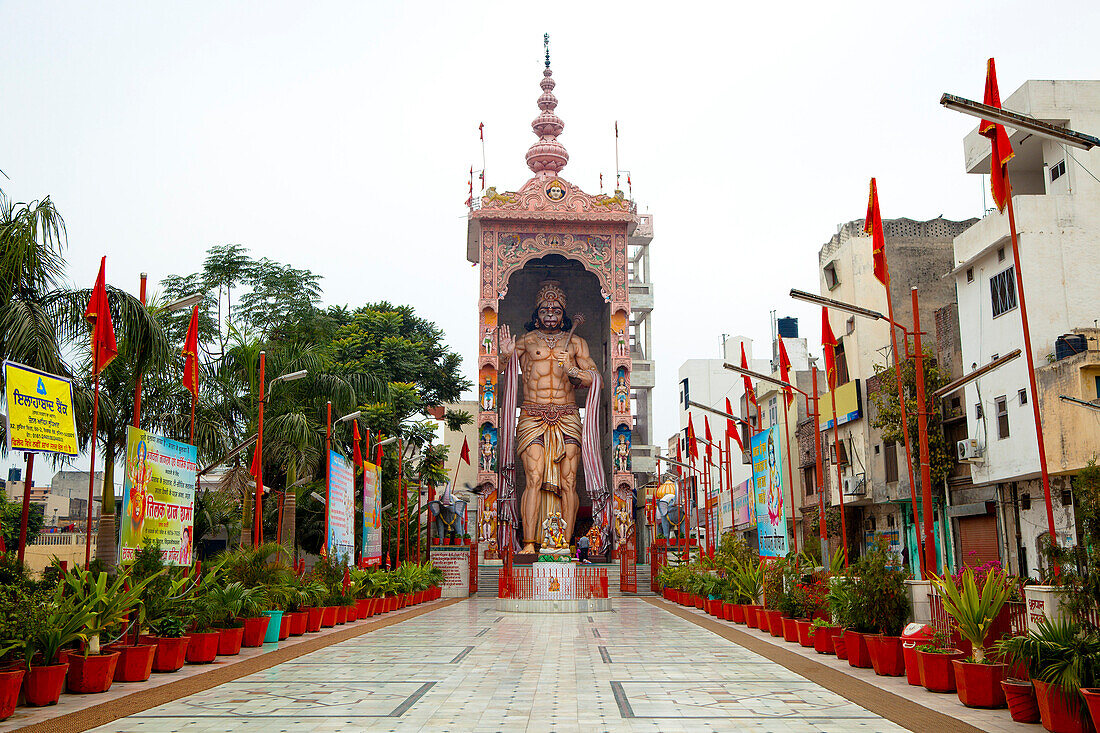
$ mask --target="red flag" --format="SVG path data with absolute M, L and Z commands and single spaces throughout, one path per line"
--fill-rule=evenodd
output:
M 184 386 L 197 398 L 199 384 L 197 354 L 198 350 L 197 333 L 198 304 L 195 304 L 190 321 L 187 335 L 182 353 L 185 358 L 183 381 Z
M 92 328 L 91 347 L 93 358 L 93 375 L 97 374 L 111 362 L 118 353 L 116 340 L 105 285 L 105 255 L 101 261 L 101 265 L 97 280 L 84 314 L 87 321 Z
M 999 211 L 1004 211 L 1009 193 L 1005 178 L 1006 164 L 1015 156 L 1008 136 L 1003 125 L 982 119 L 979 128 L 979 133 L 991 140 L 991 167 L 990 180 L 993 199 Z M 983 103 L 1001 109 L 1001 104 L 994 59 L 990 58 L 987 64 L 987 75 Z
M 759 410 L 753 388 L 751 379 L 748 375 L 743 375 L 744 392 L 748 402 Z M 743 341 L 740 346 L 741 354 L 741 363 L 740 365 L 742 369 L 749 369 Z
M 484 124 L 483 122 L 479 124 L 479 132 L 480 138 L 483 142 L 484 140 Z
M 872 177 L 870 181 L 870 190 L 867 211 L 864 226 L 864 232 L 872 236 L 873 271 L 876 278 L 884 285 L 888 285 L 888 273 L 884 245 L 884 236 L 878 198 L 876 179 Z
M 383 446 L 380 444 L 383 438 L 382 434 L 379 434 L 379 443 L 376 448 L 376 458 L 375 462 L 376 466 L 381 467 L 383 458 Z
M 258 484 L 263 481 L 260 472 L 261 452 L 262 448 L 258 439 L 255 445 L 253 459 L 250 466 L 249 473 Z M 262 486 L 259 486 L 260 490 L 262 491 Z
M 726 433 L 727 437 L 732 437 L 737 443 L 742 453 L 744 452 L 744 447 L 738 430 L 735 422 L 733 419 L 727 418 L 726 425 Z M 728 397 L 726 398 L 725 405 L 727 414 L 733 415 L 732 405 Z
M 708 416 L 704 416 L 704 425 L 705 429 L 704 436 L 706 441 L 705 448 L 706 456 L 708 462 L 712 462 L 712 435 L 709 426 L 709 420 Z
M 827 381 L 831 390 L 834 386 L 837 378 L 835 358 L 835 348 L 838 344 L 837 340 L 831 328 L 827 307 L 822 306 L 822 335 L 821 340 L 825 358 Z
M 791 365 L 783 342 L 783 338 L 779 336 L 779 357 L 781 377 L 784 382 L 790 383 L 790 371 Z M 783 388 L 788 408 L 793 397 L 793 393 L 791 387 L 785 387 Z
M 680 444 L 679 440 L 677 441 L 676 458 L 677 462 L 675 466 L 676 472 L 678 476 L 682 476 L 682 456 Z
M 696 441 L 696 437 L 691 414 L 689 411 L 689 418 L 688 425 L 686 430 L 687 448 L 689 459 L 692 460 L 698 458 L 698 450 Z
M 471 465 L 469 448 L 468 441 L 465 436 L 460 456 L 461 461 L 465 462 L 467 465 Z
M 362 469 L 363 467 L 363 462 L 361 450 L 361 438 L 358 427 L 358 420 L 353 421 L 353 466 Z

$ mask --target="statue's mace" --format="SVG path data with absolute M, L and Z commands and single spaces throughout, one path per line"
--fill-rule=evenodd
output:
M 585 322 L 585 317 L 581 312 L 574 315 L 571 328 L 565 341 L 566 350 L 577 327 Z M 559 367 L 563 367 L 563 361 L 558 361 Z

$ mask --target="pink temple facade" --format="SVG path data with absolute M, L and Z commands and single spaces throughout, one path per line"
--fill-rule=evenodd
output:
M 505 324 L 515 333 L 524 333 L 523 324 L 530 318 L 537 283 L 550 276 L 563 282 L 568 300 L 567 314 L 583 313 L 587 320 L 577 333 L 585 338 L 604 379 L 600 423 L 602 452 L 611 495 L 605 506 L 595 506 L 580 485 L 581 518 L 589 518 L 597 531 L 590 535 L 613 547 L 633 531 L 631 514 L 635 481 L 630 455 L 633 421 L 631 413 L 630 292 L 628 241 L 640 221 L 634 203 L 617 190 L 613 196 L 588 194 L 560 175 L 570 156 L 557 138 L 565 126 L 554 111 L 558 103 L 552 92 L 555 85 L 547 60 L 538 100 L 539 114 L 531 125 L 538 139 L 525 156 L 534 175 L 516 191 L 500 193 L 489 187 L 478 200 L 471 199 L 468 226 L 467 257 L 481 268 L 478 298 L 479 472 L 483 511 L 494 511 L 500 482 L 497 443 L 499 396 L 497 380 L 503 366 L 498 359 L 498 328 Z M 607 555 L 611 547 L 593 547 L 593 554 Z M 578 521 L 579 532 L 589 525 Z

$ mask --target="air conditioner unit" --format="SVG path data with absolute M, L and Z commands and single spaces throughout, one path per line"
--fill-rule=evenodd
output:
M 846 495 L 865 495 L 865 484 L 862 477 L 845 477 L 843 480 L 843 493 Z
M 957 458 L 960 462 L 965 461 L 981 461 L 983 452 L 976 438 L 968 438 L 957 442 Z

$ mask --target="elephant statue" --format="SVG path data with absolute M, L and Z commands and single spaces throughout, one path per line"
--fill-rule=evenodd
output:
M 683 511 L 682 507 L 674 502 L 674 497 L 669 497 L 673 500 L 664 500 L 658 501 L 656 505 L 661 534 L 665 539 L 671 539 L 673 531 L 678 529 L 683 519 Z
M 445 538 L 455 538 L 466 531 L 463 525 L 466 514 L 467 502 L 463 500 L 457 500 L 450 504 L 444 504 L 438 500 L 428 501 L 428 508 L 431 516 L 433 537 L 441 540 Z

